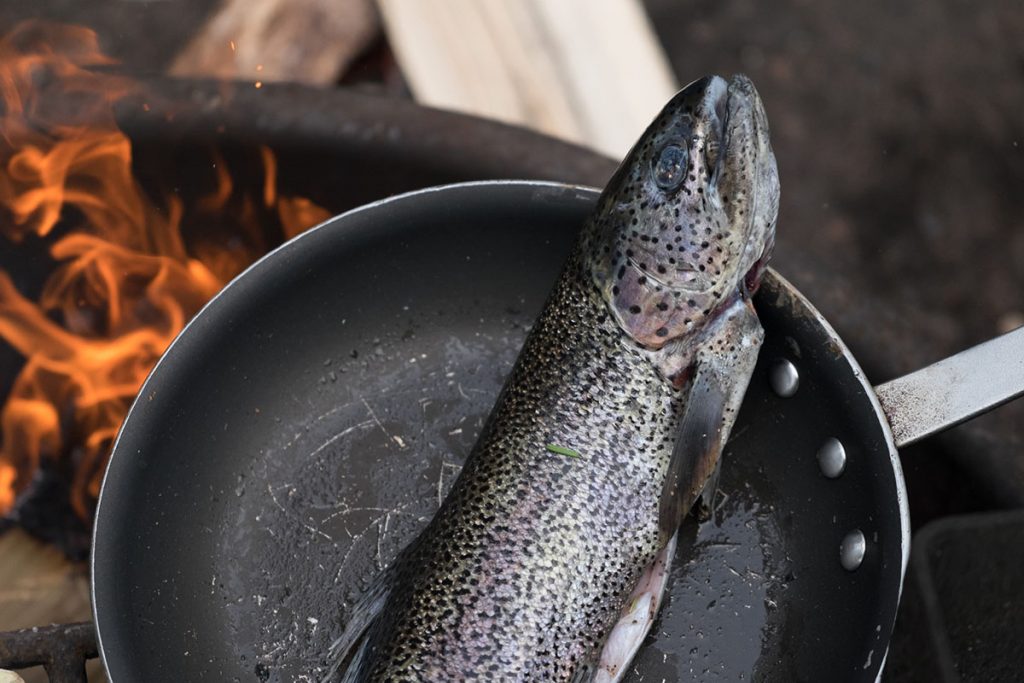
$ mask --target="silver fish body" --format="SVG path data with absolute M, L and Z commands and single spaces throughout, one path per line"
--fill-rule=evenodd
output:
M 563 681 L 615 680 L 636 647 L 609 659 L 609 635 L 654 566 L 664 568 L 664 551 L 682 518 L 714 477 L 720 453 L 752 370 L 762 334 L 750 300 L 771 248 L 778 202 L 778 183 L 761 102 L 748 79 L 710 77 L 694 83 L 677 94 L 638 142 L 607 187 L 529 337 L 481 435 L 451 491 L 429 525 L 376 582 L 348 624 L 332 656 L 347 681 Z

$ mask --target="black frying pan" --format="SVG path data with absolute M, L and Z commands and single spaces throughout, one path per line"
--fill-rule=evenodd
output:
M 192 321 L 151 373 L 121 431 L 100 495 L 93 548 L 93 606 L 102 653 L 111 681 L 252 680 L 315 680 L 351 606 L 368 582 L 427 521 L 456 474 L 597 193 L 586 189 L 545 183 L 501 182 L 460 185 L 401 196 L 337 217 L 284 245 L 239 276 Z M 1013 372 L 964 373 L 972 359 L 1014 341 L 1012 334 L 948 362 L 879 387 L 893 431 L 870 384 L 835 332 L 789 284 L 772 273 L 755 300 L 768 337 L 725 457 L 720 500 L 710 523 L 688 522 L 681 537 L 671 594 L 629 680 L 876 680 L 885 656 L 908 554 L 909 530 L 904 486 L 896 448 L 1024 390 L 1020 362 Z

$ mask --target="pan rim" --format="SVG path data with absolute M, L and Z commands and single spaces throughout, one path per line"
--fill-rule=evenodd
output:
M 128 425 L 161 366 L 179 342 L 197 322 L 210 315 L 209 309 L 214 306 L 252 272 L 267 267 L 266 262 L 280 258 L 280 254 L 298 248 L 297 244 L 336 223 L 365 212 L 376 210 L 385 205 L 431 194 L 463 192 L 467 190 L 502 187 L 520 191 L 529 190 L 548 192 L 576 192 L 578 197 L 595 200 L 600 196 L 600 189 L 583 185 L 550 181 L 509 179 L 505 180 L 482 180 L 438 185 L 382 198 L 334 216 L 274 248 L 255 261 L 224 286 L 189 320 L 160 357 L 141 386 L 125 418 L 114 442 L 97 501 L 89 560 L 91 609 L 100 658 L 112 681 L 104 640 L 102 622 L 98 606 L 96 574 L 97 556 L 96 550 L 103 517 L 104 501 L 115 463 L 125 459 L 118 456 L 125 425 Z M 901 598 L 910 551 L 910 523 L 905 480 L 891 428 L 873 388 L 853 354 L 825 318 L 801 292 L 775 270 L 769 267 L 769 276 L 809 311 L 814 320 L 841 351 L 855 377 L 862 387 L 879 423 L 887 447 L 895 485 L 901 535 L 901 565 L 897 601 Z M 888 651 L 888 639 L 886 651 L 882 657 L 876 680 L 881 680 Z
M 905 479 L 891 427 L 873 387 L 855 357 L 829 322 L 797 288 L 773 268 L 768 268 L 768 276 L 772 278 L 811 313 L 816 323 L 828 337 L 841 351 L 854 376 L 863 389 L 876 417 L 885 440 L 894 479 L 899 515 L 901 556 L 900 575 L 896 609 L 893 614 L 893 623 L 889 625 L 890 637 L 886 642 L 886 649 L 882 656 L 875 682 L 880 683 L 884 672 L 893 628 L 902 596 L 910 554 L 911 536 L 909 505 Z
M 909 508 L 906 485 L 901 462 L 890 425 L 873 387 L 855 357 L 829 322 L 795 286 L 773 268 L 768 268 L 773 278 L 812 313 L 816 322 L 828 336 L 842 350 L 843 355 L 863 389 L 877 417 L 885 439 L 896 484 L 897 503 L 900 514 L 901 538 L 901 575 L 900 596 L 902 593 L 902 581 L 908 565 L 910 550 L 910 523 Z

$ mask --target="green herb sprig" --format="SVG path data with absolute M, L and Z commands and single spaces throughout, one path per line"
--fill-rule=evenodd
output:
M 550 452 L 569 457 L 578 459 L 582 458 L 580 453 L 572 449 L 552 444 L 547 444 L 546 449 Z

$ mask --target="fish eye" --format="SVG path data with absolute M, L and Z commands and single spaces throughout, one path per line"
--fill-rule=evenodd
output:
M 653 173 L 655 182 L 662 190 L 671 191 L 677 188 L 685 177 L 688 163 L 688 154 L 687 149 L 675 144 L 667 144 L 661 150 L 653 165 Z

